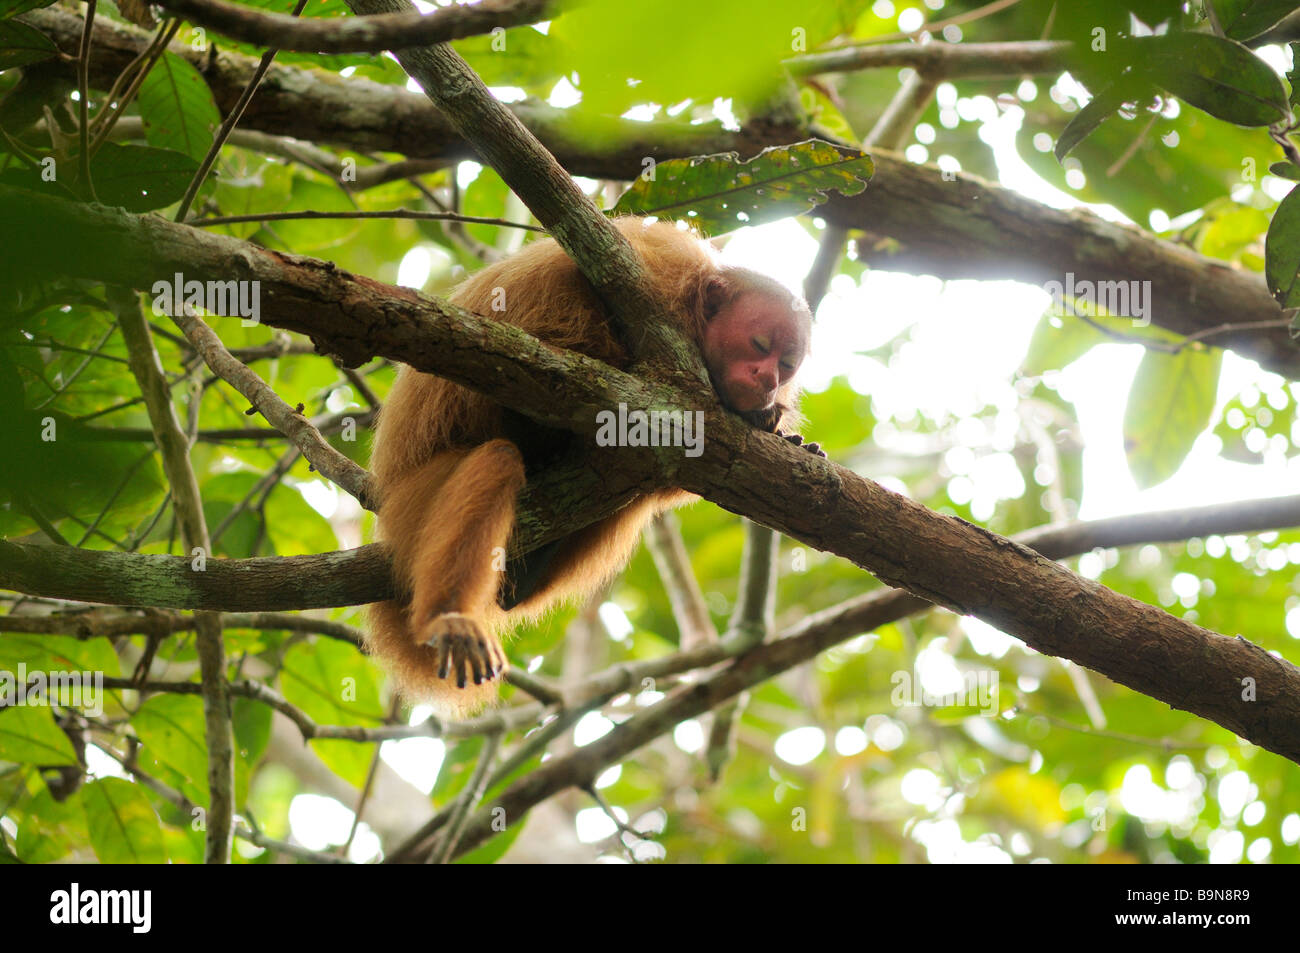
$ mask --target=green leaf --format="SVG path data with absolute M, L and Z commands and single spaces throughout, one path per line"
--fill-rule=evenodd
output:
M 83 807 L 84 787 L 64 801 L 56 801 L 43 785 L 38 792 L 29 798 L 22 799 L 19 812 L 14 815 L 20 825 L 14 848 L 24 863 L 50 863 L 66 856 L 72 851 L 83 849 L 88 840 Z
M 1200 253 L 1209 257 L 1230 261 L 1238 261 L 1244 251 L 1255 246 L 1268 229 L 1270 222 L 1269 213 L 1257 208 L 1230 204 L 1220 210 L 1207 209 L 1203 227 L 1198 234 L 1196 248 Z
M 272 708 L 262 703 L 248 698 L 233 698 L 232 703 L 232 719 L 237 755 L 250 767 L 255 766 L 265 752 L 269 743 L 272 727 Z
M 620 198 L 614 209 L 615 214 L 633 214 L 690 219 L 707 234 L 725 233 L 743 225 L 755 225 L 806 212 L 826 201 L 829 190 L 852 196 L 863 191 L 875 168 L 869 156 L 861 151 L 813 139 L 787 146 L 769 148 L 750 160 L 741 163 L 735 153 L 666 161 L 653 167 L 653 180 L 638 179 Z
M 1157 485 L 1172 476 L 1182 464 L 1197 437 L 1208 427 L 1214 407 L 1223 352 L 1218 349 L 1195 350 L 1189 347 L 1176 354 L 1147 349 L 1129 394 L 1124 421 L 1125 448 L 1130 469 L 1139 487 L 1145 489 Z
M 15 705 L 0 709 L 0 761 L 46 765 L 72 765 L 78 762 L 70 740 L 54 721 L 51 708 L 41 705 Z
M 1049 310 L 1040 319 L 1034 330 L 1027 353 L 1020 369 L 1021 373 L 1030 376 L 1038 376 L 1050 370 L 1060 370 L 1084 355 L 1094 346 L 1112 340 L 1095 328 L 1080 319 L 1069 316 L 1061 316 Z
M 1071 299 L 1061 304 L 1053 303 L 1040 320 L 1032 336 L 1020 373 L 1035 376 L 1050 370 L 1061 370 L 1099 344 L 1121 341 L 1176 343 L 1180 336 L 1152 324 L 1140 325 L 1130 316 L 1107 313 L 1094 305 Z M 1087 314 L 1087 321 L 1077 315 Z
M 52 5 L 55 0 L 0 0 L 0 20 L 7 19 L 32 9 L 41 8 Z
M 121 145 L 109 142 L 102 145 L 91 162 L 93 180 L 97 196 L 102 204 L 121 206 L 129 211 L 140 213 L 166 207 L 182 197 L 199 164 L 188 156 L 176 151 L 136 145 Z
M 492 864 L 499 860 L 513 844 L 522 831 L 527 817 L 518 819 L 504 831 L 495 835 L 484 844 L 458 858 L 454 863 L 463 864 Z
M 859 140 L 848 119 L 838 105 L 819 85 L 809 83 L 800 86 L 800 98 L 801 104 L 807 114 L 809 124 L 818 135 L 825 134 L 845 142 L 854 142 Z
M 100 861 L 106 863 L 161 864 L 167 861 L 159 819 L 148 797 L 138 785 L 119 778 L 108 778 L 88 784 L 82 796 L 91 845 Z
M 1120 84 L 1115 84 L 1104 89 L 1095 96 L 1073 116 L 1058 138 L 1054 151 L 1058 162 L 1062 160 L 1084 139 L 1097 129 L 1100 124 L 1113 115 L 1127 100 Z
M 505 30 L 501 35 L 485 34 L 456 40 L 452 45 L 488 86 L 518 86 L 528 92 L 548 93 L 557 76 L 564 74 L 567 45 L 550 35 L 542 34 L 529 25 Z
M 48 59 L 57 54 L 57 47 L 53 41 L 37 30 L 25 24 L 7 20 L 0 20 L 0 70 L 3 70 Z
M 1214 4 L 1219 17 L 1220 25 L 1228 37 L 1243 42 L 1264 33 L 1300 6 L 1293 0 L 1220 0 Z
M 1286 74 L 1286 78 L 1291 88 L 1289 102 L 1294 110 L 1300 103 L 1300 43 L 1294 42 L 1289 44 L 1293 66 Z
M 1283 199 L 1274 214 L 1268 230 L 1265 246 L 1265 276 L 1269 290 L 1282 308 L 1286 309 L 1300 307 L 1300 287 L 1297 283 L 1297 278 L 1300 273 L 1300 189 L 1293 189 Z
M 301 709 L 319 724 L 340 724 L 373 727 L 382 723 L 385 713 L 379 697 L 378 670 L 351 645 L 323 638 L 310 643 L 297 643 L 285 655 L 280 678 L 281 689 L 287 701 Z M 364 783 L 372 753 L 370 746 L 338 739 L 311 742 L 313 748 L 333 771 L 358 787 Z
M 778 93 L 786 75 L 780 62 L 831 38 L 841 26 L 839 3 L 791 3 L 787 0 L 753 0 L 703 3 L 696 0 L 661 0 L 653 4 L 628 3 L 624 0 L 592 0 L 574 6 L 552 22 L 547 34 L 560 49 L 554 54 L 583 96 L 578 116 L 620 116 L 632 105 L 651 103 L 667 106 L 686 102 L 709 103 L 721 95 L 742 103 L 759 102 Z
M 1194 33 L 1175 33 L 1170 35 L 1145 37 L 1130 42 L 1128 52 L 1136 69 L 1172 94 L 1218 118 L 1241 126 L 1261 126 L 1273 124 L 1289 116 L 1289 99 L 1281 79 L 1269 65 L 1240 43 L 1208 34 Z
M 187 788 L 199 794 L 198 800 L 206 803 L 208 790 L 207 773 L 208 762 L 202 701 L 199 696 L 170 694 L 152 697 L 137 711 L 131 722 L 149 757 L 177 772 L 187 783 Z
M 144 79 L 136 97 L 147 140 L 152 147 L 180 152 L 201 163 L 211 145 L 215 131 L 221 123 L 221 116 L 207 83 L 195 67 L 171 52 L 166 52 Z
M 0 671 L 17 672 L 19 663 L 25 665 L 28 672 L 37 671 L 58 671 L 103 672 L 106 677 L 117 677 L 120 673 L 118 658 L 110 642 L 101 639 L 83 640 L 70 636 L 37 635 L 14 632 L 6 634 L 0 641 Z
M 1200 208 L 1238 187 L 1256 169 L 1266 169 L 1276 158 L 1276 145 L 1258 130 L 1230 124 L 1194 108 L 1181 108 L 1176 116 L 1152 113 L 1147 109 L 1121 110 L 1071 150 L 1069 158 L 1077 160 L 1085 174 L 1085 182 L 1067 181 L 1067 171 L 1054 155 L 1039 149 L 1035 142 L 1041 131 L 1058 138 L 1068 118 L 1042 96 L 1026 106 L 1026 119 L 1017 135 L 1018 151 L 1035 172 L 1080 202 L 1113 204 L 1136 222 L 1146 223 L 1155 208 L 1172 217 Z M 966 166 L 970 159 L 958 152 L 958 159 Z
M 1300 168 L 1288 161 L 1280 161 L 1272 163 L 1269 167 L 1269 172 L 1276 176 L 1294 181 L 1300 181 Z

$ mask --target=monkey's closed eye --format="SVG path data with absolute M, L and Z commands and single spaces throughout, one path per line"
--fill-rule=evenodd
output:
M 770 352 L 770 346 L 761 341 L 757 338 L 752 338 L 751 342 L 756 350 L 761 354 L 765 356 Z

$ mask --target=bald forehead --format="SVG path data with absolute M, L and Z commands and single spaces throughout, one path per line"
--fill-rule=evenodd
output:
M 733 302 L 753 331 L 760 331 L 772 337 L 783 352 L 804 356 L 808 351 L 811 332 L 811 320 L 808 310 L 799 299 L 782 287 L 780 290 L 745 290 Z

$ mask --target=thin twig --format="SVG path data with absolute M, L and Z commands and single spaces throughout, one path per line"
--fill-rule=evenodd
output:
M 465 822 L 470 814 L 478 805 L 487 789 L 489 771 L 501 741 L 501 734 L 495 733 L 484 736 L 483 747 L 473 773 L 458 797 L 452 813 L 437 843 L 431 852 L 429 862 L 435 864 L 445 864 L 450 862 L 464 829 Z

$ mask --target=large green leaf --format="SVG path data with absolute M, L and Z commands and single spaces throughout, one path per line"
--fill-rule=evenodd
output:
M 91 844 L 99 861 L 110 864 L 161 864 L 167 861 L 159 819 L 147 795 L 138 785 L 119 778 L 108 778 L 88 784 L 82 796 Z
M 37 30 L 23 23 L 0 19 L 0 70 L 41 61 L 57 55 L 57 47 L 50 39 Z
M 1265 32 L 1300 7 L 1294 0 L 1215 0 L 1214 7 L 1219 19 L 1219 23 L 1226 35 L 1232 39 L 1244 42 Z
M 98 199 L 103 204 L 121 206 L 131 212 L 144 212 L 165 207 L 181 199 L 199 163 L 181 152 L 138 145 L 123 145 L 109 142 L 102 145 L 91 162 L 91 173 Z
M 1034 331 L 1026 356 L 1021 367 L 1021 374 L 1038 376 L 1049 370 L 1060 370 L 1084 355 L 1096 345 L 1124 340 L 1174 343 L 1180 336 L 1152 324 L 1138 326 L 1131 317 L 1098 313 L 1096 308 L 1086 308 L 1072 301 L 1065 303 L 1070 307 L 1076 307 L 1087 314 L 1087 320 L 1072 314 L 1061 314 L 1059 305 L 1053 304 L 1040 320 Z
M 1026 107 L 1026 118 L 1017 134 L 1017 151 L 1037 174 L 1081 202 L 1110 203 L 1139 224 L 1148 222 L 1152 211 L 1158 209 L 1172 217 L 1202 207 L 1244 183 L 1257 180 L 1276 157 L 1276 146 L 1257 130 L 1233 125 L 1195 109 L 1181 109 L 1177 116 L 1155 115 L 1143 108 L 1134 114 L 1122 109 L 1071 150 L 1071 157 L 1080 164 L 1087 177 L 1081 186 L 1067 177 L 1067 172 L 1051 153 L 1038 148 L 1039 133 L 1060 137 L 1065 116 L 1041 100 Z
M 744 163 L 733 153 L 659 163 L 654 167 L 652 180 L 638 179 L 619 199 L 614 213 L 690 219 L 707 234 L 725 233 L 743 225 L 755 225 L 806 212 L 825 201 L 830 190 L 853 196 L 864 190 L 875 168 L 868 154 L 814 139 L 788 146 L 772 147 Z
M 0 0 L 0 19 L 8 19 L 28 10 L 50 6 L 55 0 Z
M 1208 426 L 1214 408 L 1223 351 L 1216 349 L 1197 350 L 1189 347 L 1176 354 L 1150 349 L 1146 351 L 1129 394 L 1123 428 L 1129 468 L 1140 488 L 1145 489 L 1163 482 L 1177 471 L 1197 438 Z
M 312 643 L 298 643 L 285 654 L 280 680 L 283 696 L 320 724 L 358 725 L 372 727 L 382 723 L 385 713 L 379 696 L 379 681 L 376 668 L 351 645 L 327 639 L 320 639 Z M 372 752 L 371 747 L 345 741 L 324 740 L 312 742 L 312 747 L 334 771 L 358 787 L 364 783 Z
M 1280 78 L 1271 67 L 1240 43 L 1208 34 L 1179 32 L 1161 36 L 1144 37 L 1133 41 L 1128 51 L 1136 69 L 1156 83 L 1188 103 L 1226 121 L 1245 126 L 1261 126 L 1275 123 L 1289 116 L 1288 96 Z
M 1112 116 L 1128 98 L 1126 94 L 1128 89 L 1117 83 L 1101 91 L 1071 118 L 1057 140 L 1054 153 L 1058 161 L 1062 160 L 1084 139 L 1093 133 L 1104 121 Z
M 221 121 L 221 116 L 208 85 L 200 73 L 191 64 L 168 51 L 150 71 L 140 86 L 137 101 L 147 140 L 151 146 L 181 153 L 201 162 L 211 145 L 214 134 Z
M 70 740 L 54 721 L 51 708 L 43 705 L 11 705 L 0 710 L 0 761 L 44 765 L 77 764 L 77 759 Z
M 9 814 L 18 820 L 19 829 L 15 847 L 19 856 L 24 863 L 49 863 L 65 857 L 73 850 L 82 850 L 89 839 L 82 802 L 85 792 L 84 787 L 63 801 L 55 800 L 46 786 L 42 785 L 39 791 L 29 798 L 23 799 L 19 810 Z
M 785 0 L 713 0 L 707 4 L 689 0 L 662 0 L 654 4 L 627 3 L 622 0 L 593 0 L 574 6 L 552 22 L 549 35 L 563 48 L 563 68 L 574 78 L 583 98 L 581 112 L 604 116 L 619 115 L 637 103 L 655 103 L 669 106 L 689 100 L 707 104 L 719 97 L 730 97 L 742 103 L 763 100 L 777 92 L 785 78 L 780 62 L 828 39 L 841 24 L 843 4 L 822 2 L 792 4 Z
M 131 724 L 144 746 L 144 752 L 151 758 L 171 769 L 184 780 L 186 790 L 198 803 L 206 803 L 208 790 L 207 771 L 208 763 L 202 698 L 196 695 L 158 695 L 145 702 L 131 720 Z
M 1282 308 L 1300 307 L 1300 283 L 1296 282 L 1300 274 L 1300 189 L 1293 188 L 1283 199 L 1276 211 L 1270 224 L 1266 240 L 1265 253 L 1265 275 L 1269 290 Z

